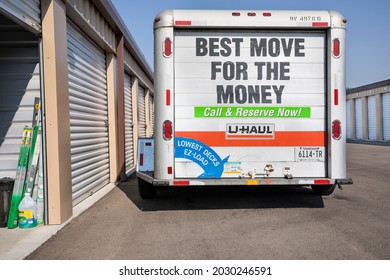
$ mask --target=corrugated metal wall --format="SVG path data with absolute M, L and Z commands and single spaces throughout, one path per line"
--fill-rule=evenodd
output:
M 0 14 L 0 97 L 1 101 L 0 106 L 0 178 L 5 177 L 15 178 L 22 132 L 25 125 L 31 126 L 32 123 L 34 99 L 40 96 L 39 57 L 38 40 L 34 35 Z
M 127 74 L 124 74 L 124 107 L 125 121 L 124 119 L 125 125 L 125 158 L 126 174 L 135 166 L 134 159 L 134 147 L 133 124 L 132 93 L 131 89 L 132 85 L 131 77 Z
M 153 90 L 153 83 L 148 77 L 142 69 L 134 58 L 130 53 L 130 52 L 126 47 L 124 50 L 124 63 L 129 70 L 136 76 L 138 80 L 142 82 L 149 90 Z
M 74 205 L 103 186 L 109 183 L 109 150 L 107 94 L 106 60 L 104 52 L 97 46 L 80 30 L 68 20 L 68 59 L 69 81 L 70 115 L 71 143 L 72 179 L 72 189 Z
M 112 50 L 115 50 L 116 43 L 115 34 L 107 22 L 93 3 L 93 1 L 85 0 L 68 0 L 68 2 L 79 14 L 85 21 L 99 36 Z

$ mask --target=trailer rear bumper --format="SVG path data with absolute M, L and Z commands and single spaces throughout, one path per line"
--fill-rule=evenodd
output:
M 334 179 L 328 178 L 294 178 L 290 179 L 282 178 L 257 178 L 251 179 L 247 178 L 231 179 L 182 179 L 164 180 L 154 179 L 154 172 L 143 172 L 137 171 L 137 177 L 155 186 L 203 186 L 212 186 L 229 185 L 233 186 L 242 185 L 294 185 L 301 186 L 324 185 L 343 185 L 354 184 L 351 178 Z

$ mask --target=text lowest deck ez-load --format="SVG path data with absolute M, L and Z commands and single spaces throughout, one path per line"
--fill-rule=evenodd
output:
M 161 12 L 156 18 L 154 23 L 155 41 L 155 126 L 153 138 L 140 139 L 138 147 L 138 178 L 140 195 L 144 198 L 155 197 L 157 186 L 194 185 L 292 185 L 311 186 L 316 194 L 331 194 L 336 185 L 353 183 L 346 175 L 346 150 L 345 43 L 346 21 L 342 15 L 333 11 L 208 11 L 172 10 Z

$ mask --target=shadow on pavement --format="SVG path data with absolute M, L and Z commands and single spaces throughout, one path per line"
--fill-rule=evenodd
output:
M 138 193 L 137 179 L 134 173 L 127 181 L 119 184 L 118 188 L 125 193 L 130 200 L 142 211 L 159 211 L 182 210 L 199 210 L 222 209 L 250 209 L 273 208 L 324 208 L 323 198 L 313 194 L 311 188 L 290 186 L 258 186 L 254 187 L 244 186 L 216 186 L 168 187 L 162 188 L 158 190 L 156 199 L 146 200 L 141 199 Z

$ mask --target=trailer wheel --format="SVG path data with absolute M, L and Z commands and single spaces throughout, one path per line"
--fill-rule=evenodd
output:
M 336 187 L 336 184 L 332 184 L 334 185 L 312 185 L 311 187 L 314 193 L 314 194 L 319 195 L 327 195 L 325 196 L 332 194 Z
M 142 179 L 138 178 L 138 188 L 140 196 L 143 199 L 152 199 L 156 197 L 157 189 L 156 187 L 146 181 Z

